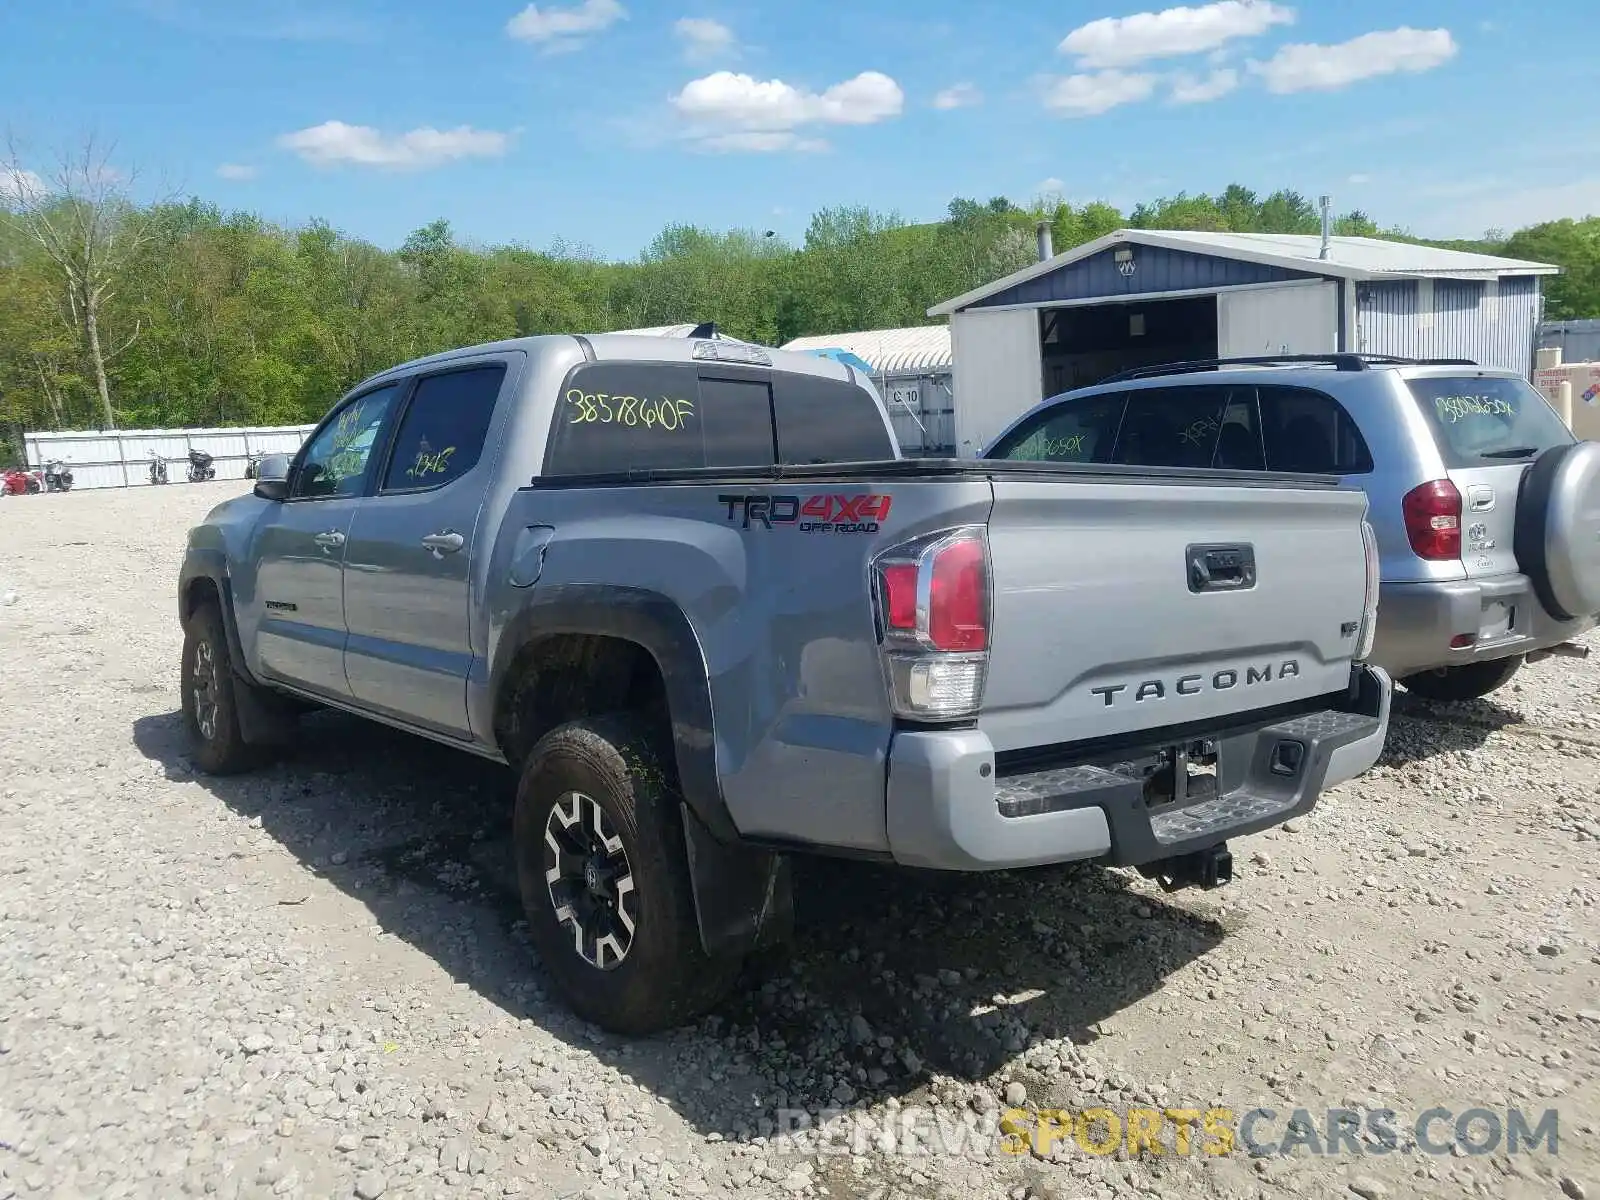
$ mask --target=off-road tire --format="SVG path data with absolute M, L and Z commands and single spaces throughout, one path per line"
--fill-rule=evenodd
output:
M 526 758 L 516 797 L 513 828 L 519 886 L 532 940 L 563 1001 L 579 1016 L 612 1033 L 641 1037 L 698 1019 L 728 993 L 739 971 L 740 959 L 708 957 L 700 942 L 676 785 L 667 755 L 653 746 L 644 720 L 623 714 L 570 722 L 545 735 Z M 621 839 L 637 902 L 631 939 L 621 961 L 604 970 L 578 952 L 573 926 L 559 920 L 546 876 L 546 831 L 556 805 L 576 794 L 593 800 L 603 812 L 610 830 Z
M 1505 657 L 1423 672 L 1402 678 L 1400 682 L 1412 693 L 1427 700 L 1443 702 L 1472 700 L 1485 696 L 1507 683 L 1522 665 L 1522 656 Z
M 248 685 L 237 679 L 232 668 L 224 622 L 215 602 L 205 602 L 196 607 L 186 620 L 181 665 L 182 715 L 192 758 L 203 772 L 214 775 L 236 774 L 258 765 L 262 756 L 260 750 L 246 742 L 240 728 L 235 688 Z

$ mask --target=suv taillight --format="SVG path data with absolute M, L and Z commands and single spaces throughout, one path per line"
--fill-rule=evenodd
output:
M 1404 522 L 1411 548 L 1418 557 L 1428 560 L 1459 559 L 1462 547 L 1461 532 L 1462 499 L 1458 490 L 1450 480 L 1434 480 L 1418 486 L 1406 494 L 1402 501 Z
M 1354 656 L 1355 661 L 1364 661 L 1371 653 L 1375 639 L 1381 583 L 1381 560 L 1375 532 L 1369 522 L 1363 518 L 1362 529 L 1365 563 L 1365 582 L 1362 623 Z
M 874 558 L 875 596 L 883 659 L 895 712 L 904 717 L 929 721 L 968 718 L 979 709 L 988 664 L 990 577 L 985 530 L 977 526 L 944 531 L 890 548 Z

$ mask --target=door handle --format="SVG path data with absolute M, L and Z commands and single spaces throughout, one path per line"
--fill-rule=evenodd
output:
M 316 534 L 313 539 L 316 545 L 326 548 L 335 548 L 344 546 L 346 537 L 343 532 L 335 530 Z
M 441 558 L 446 553 L 454 553 L 462 549 L 465 543 L 463 535 L 449 530 L 424 536 L 421 540 L 423 545 L 429 549 L 435 559 Z

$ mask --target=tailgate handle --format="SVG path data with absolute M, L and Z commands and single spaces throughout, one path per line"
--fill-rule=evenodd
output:
M 1194 592 L 1245 590 L 1254 587 L 1256 580 L 1256 567 L 1253 546 L 1246 544 L 1223 545 L 1191 545 L 1187 549 L 1189 591 Z

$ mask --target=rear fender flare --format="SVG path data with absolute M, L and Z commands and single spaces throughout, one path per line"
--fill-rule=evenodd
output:
M 793 887 L 787 858 L 744 844 L 727 808 L 718 773 L 709 673 L 700 643 L 682 609 L 668 597 L 648 590 L 612 585 L 541 585 L 508 623 L 497 645 L 489 681 L 498 729 L 501 705 L 509 700 L 509 675 L 521 649 L 551 635 L 572 634 L 613 637 L 641 646 L 654 659 L 665 685 L 672 741 L 682 799 L 681 811 L 687 861 L 702 946 L 712 956 L 740 955 L 784 941 L 793 927 Z
M 702 648 L 685 612 L 669 597 L 646 589 L 604 584 L 566 584 L 537 586 L 524 604 L 507 622 L 495 648 L 489 679 L 489 694 L 493 699 L 496 729 L 507 697 L 508 678 L 519 653 L 529 644 L 554 635 L 571 634 L 611 637 L 638 645 L 652 656 L 665 685 L 674 755 L 683 798 L 708 831 L 720 842 L 733 843 L 740 838 L 724 800 L 716 760 L 716 746 L 709 674 Z

